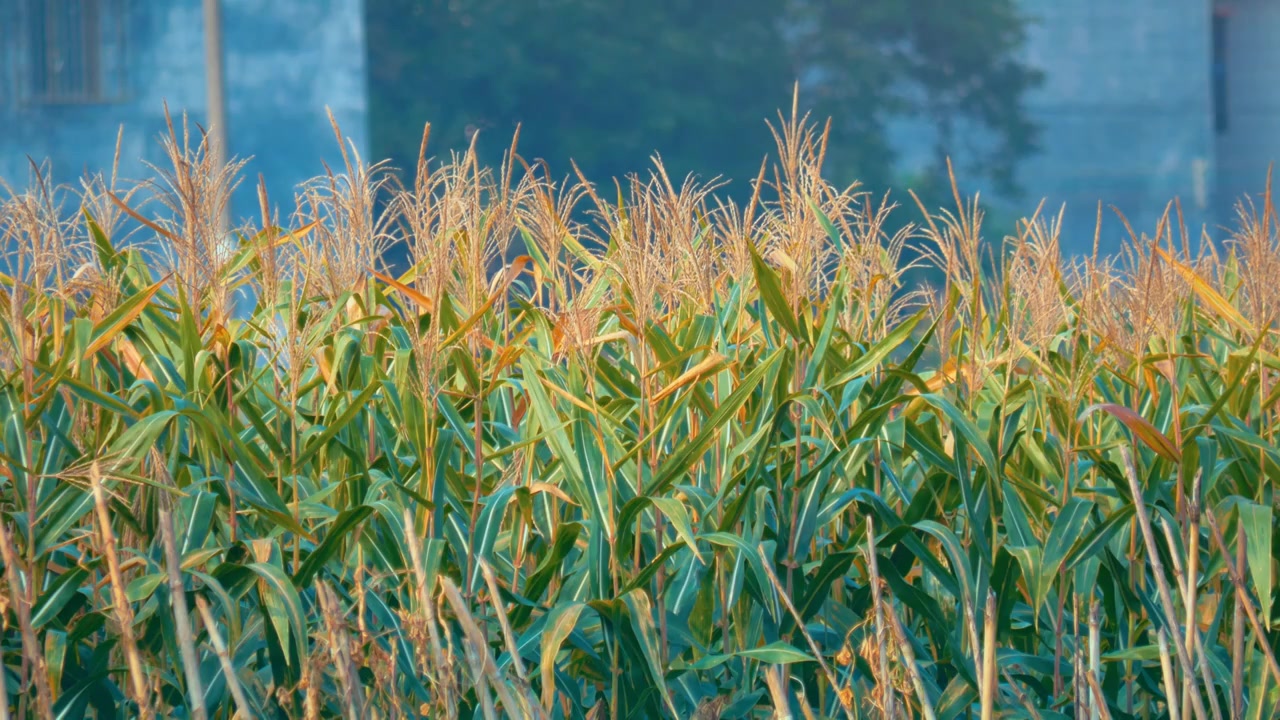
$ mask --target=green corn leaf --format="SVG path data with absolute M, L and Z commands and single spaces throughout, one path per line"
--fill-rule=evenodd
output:
M 807 344 L 807 340 L 783 291 L 782 285 L 777 275 L 761 257 L 753 244 L 748 244 L 758 289 L 760 296 L 772 316 L 793 339 Z
M 305 641 L 308 631 L 300 599 L 292 581 L 281 568 L 273 564 L 259 562 L 243 566 L 260 579 L 260 598 L 282 647 L 286 663 L 292 664 L 305 656 Z
M 1080 538 L 1094 506 L 1091 502 L 1078 498 L 1072 498 L 1057 515 L 1044 546 L 1044 563 L 1040 580 L 1040 586 L 1045 594 L 1057 577 L 1071 549 Z
M 555 606 L 548 614 L 545 628 L 541 635 L 540 668 L 542 687 L 541 699 L 544 711 L 550 712 L 554 699 L 554 674 L 556 667 L 556 658 L 564 642 L 574 629 L 583 610 L 587 607 L 585 603 L 575 602 Z
M 787 643 L 779 641 L 760 647 L 741 651 L 735 655 L 769 664 L 778 665 L 784 665 L 805 662 L 814 662 L 814 657 Z
M 796 605 L 796 609 L 802 621 L 807 621 L 819 611 L 824 603 L 831 595 L 831 585 L 842 580 L 860 555 L 855 551 L 844 551 L 827 555 L 822 561 L 813 577 L 805 579 L 804 591 Z M 794 620 L 789 614 L 783 626 L 785 634 L 787 629 L 794 627 Z
M 679 541 L 665 547 L 657 556 L 628 582 L 623 591 L 624 593 L 637 588 L 643 588 L 662 570 L 663 566 L 688 545 L 683 541 Z M 676 595 L 677 601 L 680 596 Z
M 509 486 L 500 489 L 488 498 L 479 516 L 472 540 L 472 557 L 489 562 L 493 562 L 493 553 L 502 523 L 506 515 L 515 487 Z M 473 592 L 481 584 L 480 569 L 476 563 L 473 576 L 469 581 Z
M 163 280 L 153 284 L 140 292 L 128 298 L 94 327 L 87 346 L 83 350 L 83 358 L 89 358 L 106 346 L 114 339 L 145 310 L 147 305 L 163 285 Z
M 299 467 L 306 464 L 312 457 L 327 445 L 329 441 L 350 424 L 360 412 L 367 409 L 367 404 L 379 390 L 380 386 L 378 382 L 371 382 L 349 403 L 344 411 L 336 418 L 327 424 L 319 435 L 311 439 L 298 457 L 294 467 Z
M 322 567 L 335 557 L 341 548 L 344 538 L 356 529 L 373 511 L 369 506 L 361 505 L 341 512 L 327 531 L 321 544 L 308 554 L 295 573 L 293 579 L 294 586 L 300 589 L 309 587 L 313 578 Z
M 183 522 L 177 534 L 180 541 L 179 556 L 184 558 L 193 551 L 203 546 L 210 530 L 217 506 L 217 496 L 213 493 L 205 491 L 196 491 L 188 494 L 182 501 L 183 513 Z
M 610 504 L 614 491 L 606 474 L 606 461 L 589 425 L 590 419 L 580 416 L 574 424 L 574 448 L 586 486 L 587 496 L 591 501 L 595 516 L 602 523 L 607 538 L 614 539 L 616 532 L 614 514 Z
M 652 496 L 660 494 L 680 477 L 686 474 L 691 466 L 707 451 L 722 429 L 737 412 L 747 403 L 767 374 L 782 359 L 783 351 L 779 350 L 773 353 L 741 381 L 739 385 L 701 425 L 699 433 L 680 444 L 660 465 L 658 475 L 649 488 L 645 488 L 644 494 Z
M 853 364 L 828 384 L 826 389 L 830 392 L 854 379 L 869 373 L 883 364 L 886 359 L 908 339 L 925 316 L 926 310 L 921 310 L 905 320 L 892 330 L 881 340 L 856 359 Z
M 31 624 L 34 629 L 39 630 L 56 616 L 73 596 L 81 590 L 81 586 L 89 575 L 89 569 L 85 567 L 77 567 L 60 574 L 38 598 L 31 614 Z
M 1271 507 L 1249 502 L 1241 502 L 1237 505 L 1240 515 L 1240 522 L 1245 531 L 1248 565 L 1261 606 L 1261 615 L 1266 627 L 1270 629 L 1273 586 L 1273 577 L 1272 566 L 1274 559 L 1272 554 L 1273 540 L 1273 511 Z
M 651 603 L 648 596 L 643 590 L 635 589 L 623 595 L 622 599 L 626 606 L 631 619 L 632 628 L 640 644 L 647 667 L 654 685 L 658 690 L 666 706 L 674 718 L 679 716 L 667 686 L 661 660 L 661 650 L 659 646 L 657 629 L 653 619 Z

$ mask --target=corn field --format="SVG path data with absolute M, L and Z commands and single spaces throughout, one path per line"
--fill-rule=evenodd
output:
M 243 165 L 216 166 L 202 136 L 171 124 L 154 180 L 128 184 L 111 173 L 60 186 L 39 166 L 22 186 L 5 186 L 0 224 L 5 254 L 0 332 L 0 546 L 3 550 L 1 718 L 908 718 L 1271 719 L 1280 700 L 1275 564 L 1280 382 L 1280 222 L 1268 193 L 1241 206 L 1235 229 L 1214 241 L 1183 225 L 1175 203 L 1157 228 L 1134 229 L 1120 255 L 1070 258 L 1053 214 L 1042 207 L 1006 238 L 986 237 L 977 197 L 930 209 L 824 180 L 825 131 L 793 111 L 773 124 L 778 153 L 761 167 L 748 202 L 730 201 L 718 181 L 671 180 L 657 158 L 648 173 L 601 185 L 521 161 L 515 141 L 498 168 L 481 166 L 474 148 L 434 161 L 425 148 L 408 186 L 336 134 L 346 162 L 300 188 L 283 218 L 260 189 L 261 218 L 226 228 L 223 219 Z M 383 258 L 396 245 L 412 260 L 408 272 L 390 272 Z M 910 279 L 924 265 L 946 280 L 926 287 Z

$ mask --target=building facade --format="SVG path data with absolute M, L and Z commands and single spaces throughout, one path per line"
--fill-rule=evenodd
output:
M 1275 81 L 1274 69 L 1280 66 L 1280 4 L 1272 0 L 1230 0 L 1218 2 L 1215 17 L 1215 32 L 1219 45 L 1221 84 L 1217 101 L 1220 111 L 1215 137 L 1215 160 L 1217 173 L 1214 206 L 1222 223 L 1235 223 L 1235 204 L 1247 194 L 1256 199 L 1264 191 L 1267 174 L 1271 165 L 1280 162 L 1280 84 Z
M 1115 252 L 1129 235 L 1116 210 L 1123 214 L 1136 234 L 1154 236 L 1166 209 L 1176 222 L 1176 199 L 1193 245 L 1204 230 L 1216 241 L 1226 239 L 1235 221 L 1235 205 L 1247 195 L 1255 200 L 1264 189 L 1269 164 L 1280 160 L 1280 84 L 1269 82 L 1271 68 L 1280 66 L 1280 2 L 1261 0 L 1019 0 L 1028 24 L 1024 60 L 1042 71 L 1045 82 L 1025 98 L 1025 107 L 1041 131 L 1039 152 L 1021 162 L 1016 176 L 1023 196 L 1002 199 L 970 181 L 981 174 L 982 158 L 959 147 L 955 158 L 964 191 L 978 190 L 1006 215 L 1027 216 L 1043 198 L 1043 215 L 1056 216 L 1062 210 L 1062 246 L 1069 253 L 1088 253 L 1092 248 L 1096 229 L 1101 252 Z M 925 122 L 907 120 L 896 122 L 890 131 L 908 172 L 930 163 L 933 138 Z M 1096 222 L 1102 205 L 1102 225 Z
M 29 158 L 50 161 L 54 182 L 73 183 L 85 172 L 109 172 L 121 128 L 121 177 L 139 179 L 151 175 L 145 163 L 163 163 L 159 138 L 165 130 L 164 111 L 166 103 L 177 124 L 185 111 L 193 124 L 207 122 L 202 0 L 2 0 L 0 8 L 0 114 L 0 177 L 16 186 L 26 183 Z M 258 216 L 255 186 L 259 173 L 265 178 L 273 203 L 284 213 L 291 212 L 296 185 L 341 161 L 325 108 L 331 109 L 341 129 L 363 153 L 368 145 L 365 33 L 362 0 L 222 0 L 228 152 L 231 156 L 250 159 L 243 176 L 248 192 L 238 192 L 231 211 L 236 219 Z
M 1044 71 L 1044 84 L 1027 99 L 1027 107 L 1041 128 L 1041 152 L 1024 163 L 1019 178 L 1029 200 L 1046 199 L 1046 212 L 1056 213 L 1064 204 L 1064 248 L 1079 252 L 1090 249 L 1100 202 L 1104 204 L 1101 249 L 1115 249 L 1126 232 L 1110 206 L 1122 211 L 1136 232 L 1153 235 L 1168 202 L 1179 199 L 1185 220 L 1194 228 L 1212 222 L 1212 190 L 1215 179 L 1215 143 L 1211 36 L 1212 0 L 1071 0 L 1022 0 L 1028 20 L 1027 60 Z
M 1043 197 L 1047 215 L 1064 206 L 1063 245 L 1071 252 L 1087 252 L 1092 246 L 1099 203 L 1104 205 L 1100 245 L 1105 252 L 1119 247 L 1127 233 L 1110 206 L 1123 212 L 1136 232 L 1152 235 L 1171 200 L 1178 199 L 1193 240 L 1204 229 L 1221 239 L 1239 198 L 1262 191 L 1269 164 L 1280 159 L 1280 84 L 1269 82 L 1271 68 L 1280 64 L 1280 3 L 1270 0 L 1018 0 L 1029 22 L 1025 58 L 1045 72 L 1045 83 L 1026 98 L 1027 108 L 1042 130 L 1040 151 L 1022 163 L 1017 177 L 1024 196 L 1006 201 L 1009 211 L 1028 214 Z M 202 124 L 207 112 L 201 0 L 0 0 L 0 177 L 18 186 L 26 181 L 28 158 L 51 160 L 54 180 L 73 183 L 83 172 L 109 169 L 119 129 L 123 128 L 121 175 L 131 179 L 150 175 L 145 163 L 160 163 L 165 102 L 178 121 L 183 111 Z M 330 107 L 343 131 L 367 154 L 369 123 L 363 0 L 222 0 L 229 154 L 250 160 L 243 177 L 247 188 L 263 175 L 274 203 L 287 214 L 296 185 L 340 161 L 325 109 Z M 933 160 L 928 124 L 903 118 L 890 128 L 907 173 Z M 257 216 L 256 193 L 239 192 L 232 211 L 236 219 Z M 982 158 L 956 157 L 961 179 L 977 177 Z

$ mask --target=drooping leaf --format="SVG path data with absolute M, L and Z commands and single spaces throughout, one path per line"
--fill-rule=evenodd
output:
M 1128 407 L 1112 403 L 1103 403 L 1091 406 L 1082 413 L 1081 420 L 1099 409 L 1111 415 L 1122 423 L 1140 440 L 1148 447 L 1162 457 L 1175 462 L 1181 461 L 1181 452 L 1169 438 L 1143 417 Z

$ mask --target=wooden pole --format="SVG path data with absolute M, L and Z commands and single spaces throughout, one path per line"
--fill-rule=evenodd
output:
M 221 169 L 225 165 L 227 154 L 227 124 L 221 4 L 220 0 L 202 0 L 205 41 L 205 55 L 208 149 L 217 168 Z M 224 233 L 229 226 L 228 207 L 221 212 L 220 228 Z

